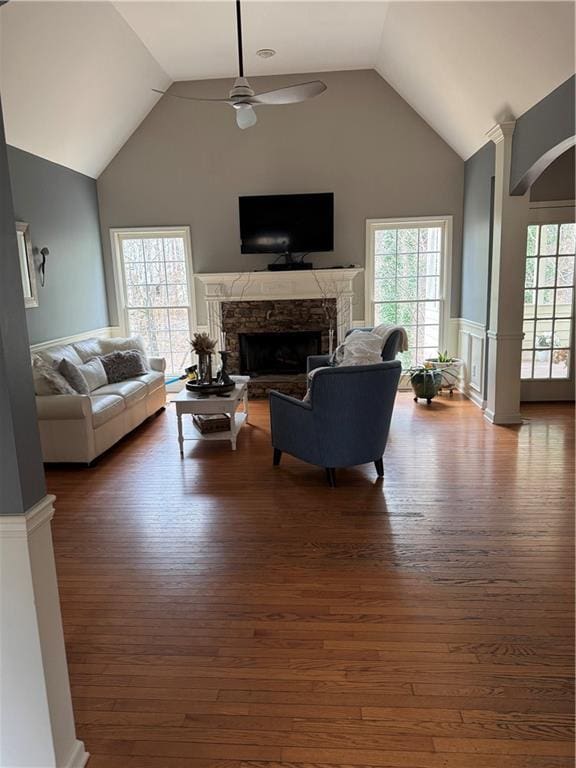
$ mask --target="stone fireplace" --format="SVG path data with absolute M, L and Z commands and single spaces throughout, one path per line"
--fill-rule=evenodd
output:
M 329 352 L 330 325 L 332 325 L 334 345 L 338 344 L 352 325 L 353 280 L 363 272 L 357 268 L 328 269 L 276 272 L 267 271 L 235 273 L 197 274 L 194 278 L 201 284 L 206 307 L 207 325 L 201 328 L 218 341 L 219 349 L 225 344 L 230 354 L 230 372 L 239 374 L 243 368 L 241 343 L 244 347 L 244 354 L 258 355 L 257 365 L 261 370 L 251 370 L 244 359 L 244 369 L 253 375 L 250 385 L 250 397 L 266 397 L 269 389 L 277 389 L 286 393 L 301 396 L 306 390 L 305 359 L 310 354 Z
M 251 375 L 250 391 L 251 397 L 266 397 L 269 389 L 276 389 L 300 397 L 305 391 L 306 358 L 310 355 L 329 353 L 330 312 L 335 315 L 335 299 L 303 299 L 298 300 L 264 301 L 230 301 L 221 303 L 221 324 L 230 356 L 230 372 Z

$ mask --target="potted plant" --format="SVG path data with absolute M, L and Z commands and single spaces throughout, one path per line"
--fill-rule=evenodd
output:
M 442 384 L 442 371 L 437 369 L 429 363 L 425 363 L 422 365 L 418 365 L 408 369 L 410 382 L 414 392 L 414 401 L 417 402 L 418 398 L 426 399 L 428 405 L 437 394 Z
M 441 371 L 441 383 L 440 388 L 447 388 L 451 396 L 454 390 L 457 386 L 458 382 L 461 377 L 461 370 L 463 366 L 463 360 L 449 356 L 447 349 L 443 352 L 439 351 L 436 357 L 432 358 L 427 358 L 425 362 L 430 364 L 434 368 Z

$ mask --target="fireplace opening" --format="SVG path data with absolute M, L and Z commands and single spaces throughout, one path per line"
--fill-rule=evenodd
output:
M 296 332 L 239 333 L 240 351 L 240 363 L 241 375 L 262 376 L 274 374 L 297 374 L 306 372 L 306 361 L 308 356 L 321 354 L 321 331 L 294 331 Z

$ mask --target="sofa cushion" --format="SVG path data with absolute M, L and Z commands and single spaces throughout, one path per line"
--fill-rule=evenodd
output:
M 100 339 L 101 354 L 106 354 L 117 351 L 137 350 L 146 358 L 146 351 L 143 338 L 140 336 L 132 336 L 134 337 L 122 338 L 116 338 Z
M 98 428 L 119 414 L 127 407 L 124 399 L 118 395 L 109 394 L 105 395 L 92 394 L 90 398 L 92 410 L 92 423 L 94 428 Z
M 81 365 L 83 361 L 75 350 L 72 345 L 57 345 L 38 352 L 38 356 L 53 365 L 58 365 L 62 359 L 66 359 L 75 364 L 76 365 Z
M 147 373 L 134 378 L 133 380 L 142 382 L 146 385 L 148 393 L 155 391 L 164 385 L 165 379 L 163 372 L 151 371 Z
M 99 338 L 90 338 L 82 341 L 73 343 L 72 346 L 83 362 L 87 362 L 93 358 L 102 354 L 101 341 Z
M 136 379 L 128 380 L 111 384 L 101 387 L 94 391 L 93 395 L 116 395 L 122 397 L 125 401 L 128 407 L 146 397 L 148 393 L 147 387 L 145 383 Z

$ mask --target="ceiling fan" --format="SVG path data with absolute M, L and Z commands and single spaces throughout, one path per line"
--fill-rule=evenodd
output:
M 237 33 L 239 68 L 239 77 L 235 80 L 227 98 L 206 98 L 181 96 L 156 89 L 151 90 L 172 97 L 192 101 L 201 101 L 227 103 L 235 109 L 237 125 L 242 129 L 248 128 L 256 124 L 258 118 L 253 107 L 265 105 L 278 105 L 299 103 L 319 95 L 327 89 L 326 83 L 316 80 L 259 94 L 255 94 L 244 74 L 241 13 L 240 0 L 236 0 Z

